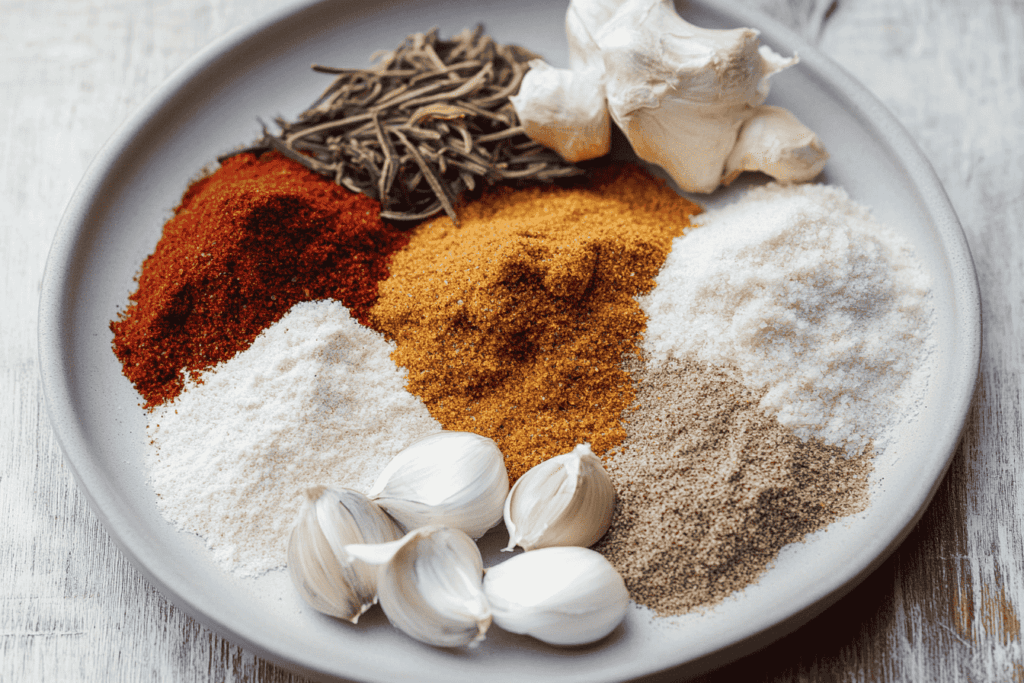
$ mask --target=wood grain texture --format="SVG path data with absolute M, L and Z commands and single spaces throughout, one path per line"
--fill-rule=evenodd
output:
M 36 366 L 36 309 L 46 254 L 62 211 L 87 166 L 109 136 L 174 69 L 210 41 L 234 27 L 286 4 L 279 1 L 212 2 L 178 1 L 29 0 L 0 3 L 0 216 L 0 272 L 4 294 L 0 303 L 0 508 L 4 521 L 0 537 L 0 681 L 293 681 L 293 676 L 216 636 L 168 603 L 127 562 L 107 536 L 65 467 L 45 415 Z
M 758 653 L 704 677 L 703 681 L 1024 681 L 1021 625 L 1024 591 L 1024 444 L 1021 410 L 1024 376 L 1024 3 L 1019 0 L 745 0 L 801 32 L 880 97 L 909 130 L 933 164 L 954 203 L 973 251 L 982 291 L 985 327 L 981 380 L 962 445 L 931 507 L 910 537 L 885 564 L 852 593 L 802 629 Z M 37 301 L 46 254 L 62 210 L 87 166 L 109 135 L 171 71 L 213 38 L 242 23 L 288 4 L 282 0 L 0 0 L 0 277 L 5 295 L 0 299 L 0 511 L 7 522 L 0 531 L 0 681 L 304 681 L 209 632 L 158 595 L 114 547 L 65 468 L 42 405 L 35 348 Z

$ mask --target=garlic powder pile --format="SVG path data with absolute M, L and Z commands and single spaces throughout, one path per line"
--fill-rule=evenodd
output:
M 783 186 L 774 183 L 751 191 L 734 203 L 696 219 L 703 227 L 677 239 L 653 290 L 641 303 L 649 318 L 644 348 L 653 364 L 692 357 L 734 373 L 744 385 L 763 394 L 760 407 L 805 440 L 813 436 L 856 453 L 872 441 L 880 452 L 892 427 L 916 412 L 927 376 L 925 360 L 930 353 L 933 311 L 929 296 L 930 281 L 907 243 L 837 188 L 819 185 Z
M 150 474 L 163 514 L 181 529 L 204 537 L 218 564 L 241 575 L 255 575 L 285 565 L 288 536 L 307 487 L 316 485 L 345 486 L 366 492 L 388 460 L 415 439 L 441 429 L 420 400 L 405 391 L 406 370 L 397 368 L 389 357 L 395 347 L 377 333 L 357 323 L 341 303 L 329 300 L 299 303 L 255 340 L 251 347 L 203 374 L 199 383 L 188 382 L 184 393 L 153 411 L 147 431 L 151 440 Z

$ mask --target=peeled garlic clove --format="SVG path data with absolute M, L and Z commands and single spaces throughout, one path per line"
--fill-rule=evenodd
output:
M 829 156 L 815 133 L 805 126 L 788 110 L 776 106 L 762 105 L 755 109 L 753 116 L 744 123 L 735 146 L 727 159 L 722 183 L 728 184 L 744 171 L 759 171 L 765 173 L 781 183 L 804 182 L 812 179 L 821 172 Z
M 612 480 L 588 444 L 581 444 L 572 451 L 547 460 L 530 469 L 513 486 L 505 502 L 504 519 L 510 538 L 507 552 L 517 545 L 528 551 L 549 546 L 591 546 L 601 538 L 610 526 L 615 502 L 615 492 Z
M 508 476 L 502 453 L 493 440 L 473 433 L 442 431 L 416 441 L 401 452 L 384 468 L 368 495 L 407 531 L 434 524 L 460 529 L 475 539 L 501 521 L 505 498 L 509 489 Z
M 718 30 L 699 28 L 681 19 L 670 0 L 627 0 L 594 36 L 605 64 L 605 92 L 612 120 L 621 128 L 639 157 L 662 167 L 683 190 L 708 193 L 718 187 L 728 157 L 736 142 L 740 128 L 767 96 L 769 76 L 797 62 L 796 57 L 787 59 L 759 44 L 757 31 L 749 28 Z
M 596 551 L 580 547 L 549 547 L 518 555 L 487 570 L 484 579 L 484 590 L 496 624 L 507 631 L 528 635 L 553 645 L 568 646 L 594 642 L 608 635 L 624 619 L 629 601 L 629 595 L 622 578 L 612 565 Z
M 288 548 L 289 573 L 294 585 L 305 600 L 318 611 L 356 623 L 360 615 L 376 602 L 376 568 L 360 562 L 349 561 L 343 550 L 349 543 L 383 543 L 400 538 L 402 532 L 386 514 L 363 494 L 349 489 L 334 490 L 319 486 L 308 489 L 297 523 L 290 536 Z
M 608 153 L 611 147 L 611 124 L 606 105 L 600 71 L 595 69 L 574 70 L 553 68 L 542 60 L 532 60 L 519 88 L 518 94 L 509 98 L 515 109 L 525 132 L 531 139 L 555 151 L 567 161 L 573 163 L 602 156 Z
M 379 565 L 378 582 L 379 601 L 390 622 L 413 638 L 437 647 L 474 646 L 484 638 L 491 621 L 491 611 L 482 589 L 482 559 L 476 544 L 462 531 L 440 526 L 416 528 L 400 540 L 385 544 L 346 546 L 346 552 L 364 562 Z

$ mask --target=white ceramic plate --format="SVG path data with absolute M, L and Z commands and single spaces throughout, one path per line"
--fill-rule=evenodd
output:
M 780 25 L 724 2 L 689 2 L 680 11 L 697 25 L 722 28 L 753 26 L 762 29 L 762 40 L 783 54 L 800 53 L 802 64 L 775 77 L 770 102 L 786 106 L 820 135 L 832 156 L 822 180 L 842 187 L 911 240 L 935 281 L 939 347 L 923 412 L 879 461 L 869 510 L 789 548 L 761 581 L 707 613 L 656 623 L 641 608 L 631 610 L 624 625 L 598 646 L 564 651 L 492 629 L 485 644 L 474 650 L 430 648 L 392 629 L 377 609 L 354 628 L 304 608 L 283 571 L 249 581 L 234 578 L 216 567 L 197 538 L 178 532 L 160 516 L 144 468 L 144 412 L 112 352 L 109 322 L 125 304 L 137 272 L 190 179 L 222 153 L 258 136 L 256 117 L 295 116 L 321 91 L 329 78 L 309 71 L 310 63 L 361 67 L 375 50 L 397 46 L 407 34 L 439 25 L 443 36 L 480 21 L 499 41 L 519 43 L 543 54 L 557 66 L 568 62 L 562 25 L 565 5 L 547 0 L 397 0 L 381 4 L 336 0 L 301 5 L 215 42 L 170 78 L 104 148 L 78 188 L 54 240 L 45 275 L 40 308 L 40 364 L 50 416 L 68 463 L 106 528 L 128 557 L 174 603 L 227 638 L 284 665 L 307 674 L 371 681 L 613 681 L 660 674 L 673 678 L 703 670 L 755 649 L 799 626 L 850 590 L 900 543 L 927 505 L 953 454 L 976 381 L 980 344 L 980 307 L 975 274 L 965 239 L 939 181 L 909 136 L 879 102 L 838 67 Z M 714 205 L 736 196 L 738 186 L 701 200 Z

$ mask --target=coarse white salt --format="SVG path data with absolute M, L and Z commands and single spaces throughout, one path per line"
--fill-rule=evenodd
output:
M 934 344 L 930 280 L 908 243 L 837 188 L 820 185 L 783 186 L 773 183 L 751 190 L 733 204 L 696 218 L 699 228 L 676 240 L 652 292 L 640 301 L 649 318 L 644 345 L 650 363 L 690 356 L 729 370 L 748 388 L 766 392 L 760 406 L 805 440 L 813 436 L 855 453 L 871 442 L 881 451 L 893 428 L 917 411 L 927 378 L 928 359 Z
M 405 391 L 406 371 L 397 367 L 389 357 L 395 346 L 381 335 L 357 323 L 340 302 L 324 301 L 297 303 L 282 319 L 262 332 L 249 348 L 201 375 L 201 383 L 190 382 L 176 399 L 153 410 L 147 430 L 151 441 L 149 460 L 150 476 L 162 513 L 179 528 L 203 536 L 217 564 L 240 575 L 256 575 L 285 565 L 288 535 L 300 508 L 304 489 L 318 484 L 366 491 L 390 459 L 416 438 L 442 429 L 420 400 Z

